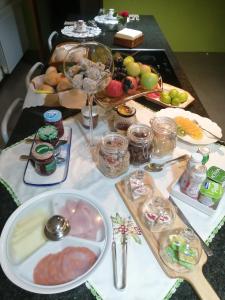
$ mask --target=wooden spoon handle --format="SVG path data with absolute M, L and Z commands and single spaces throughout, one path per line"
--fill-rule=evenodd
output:
M 218 300 L 220 299 L 214 290 L 205 277 L 202 272 L 203 271 L 200 271 L 193 274 L 188 278 L 185 279 L 193 286 L 193 287 L 197 293 L 199 295 L 200 299 L 204 300 L 208 299 L 213 300 Z

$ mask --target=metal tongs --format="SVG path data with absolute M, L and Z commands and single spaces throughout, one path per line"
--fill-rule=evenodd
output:
M 118 271 L 117 264 L 118 266 L 117 259 L 117 250 L 116 243 L 114 235 L 114 228 L 113 230 L 113 234 L 112 249 L 112 253 L 113 271 L 113 275 L 114 285 L 116 289 L 121 290 L 125 288 L 126 287 L 127 275 L 127 237 L 126 233 L 124 234 L 122 234 L 122 240 L 121 244 L 122 250 L 122 257 L 121 255 L 122 263 L 122 276 L 121 283 L 119 282 L 118 277 Z

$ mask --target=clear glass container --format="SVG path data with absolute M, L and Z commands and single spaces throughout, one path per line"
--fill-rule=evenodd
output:
M 132 107 L 127 106 L 122 104 L 123 105 L 119 105 L 116 109 L 116 114 L 114 120 L 114 128 L 118 133 L 126 135 L 128 128 L 133 124 L 137 122 L 136 117 L 136 109 Z
M 146 183 L 145 178 L 145 171 L 141 170 L 142 169 L 138 169 L 132 173 L 127 177 L 126 184 L 126 192 L 129 198 L 130 198 L 134 201 L 144 200 L 148 198 L 149 200 L 153 195 L 154 191 L 152 186 L 148 183 Z
M 98 167 L 99 169 L 105 176 L 113 178 L 119 176 L 124 173 L 128 170 L 129 166 L 130 155 L 128 151 L 128 142 L 127 138 L 117 133 L 107 133 L 102 139 L 99 150 L 98 163 Z
M 162 235 L 160 241 L 160 255 L 166 265 L 173 270 L 177 272 L 188 272 L 192 271 L 199 261 L 201 256 L 202 250 L 199 239 L 197 237 L 191 229 L 187 227 L 188 228 L 178 228 L 173 230 L 165 231 Z
M 149 162 L 151 154 L 152 146 L 152 139 L 153 137 L 152 130 L 149 126 L 142 124 L 132 124 L 128 129 L 127 135 L 129 140 L 129 142 L 130 162 L 135 165 L 140 165 L 144 163 Z
M 153 232 L 158 232 L 163 231 L 168 229 L 173 225 L 175 217 L 174 210 L 171 206 L 169 201 L 157 195 L 152 195 L 146 200 L 141 208 L 141 216 L 142 220 L 148 229 L 152 231 Z
M 160 158 L 171 155 L 176 146 L 177 128 L 176 124 L 174 120 L 168 117 L 154 117 L 150 122 L 152 126 L 153 134 L 153 145 L 152 154 L 156 157 Z

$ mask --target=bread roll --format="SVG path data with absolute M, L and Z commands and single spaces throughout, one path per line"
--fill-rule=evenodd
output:
M 45 83 L 51 86 L 56 86 L 59 82 L 60 78 L 60 74 L 55 72 L 50 72 L 46 74 L 45 73 L 44 79 L 44 83 Z
M 60 79 L 60 80 L 56 88 L 57 92 L 64 91 L 68 90 L 72 88 L 72 85 L 70 81 L 65 77 L 61 78 Z
M 57 74 L 57 70 L 56 67 L 52 66 L 48 67 L 45 73 L 46 74 L 53 72 L 56 72 Z
M 61 47 L 57 47 L 55 50 L 55 57 L 54 61 L 57 62 L 63 62 L 67 54 L 67 50 L 66 49 Z

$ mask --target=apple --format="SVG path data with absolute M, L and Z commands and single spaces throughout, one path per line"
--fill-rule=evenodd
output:
M 131 95 L 137 90 L 137 86 L 138 86 L 136 78 L 129 76 L 127 76 L 123 81 L 123 89 L 127 94 Z
M 106 88 L 106 92 L 109 97 L 121 97 L 123 94 L 123 87 L 122 82 L 121 82 L 117 80 L 111 80 L 107 87 Z
M 167 104 L 171 104 L 171 98 L 168 92 L 162 92 L 160 96 L 160 101 Z
M 132 62 L 134 62 L 134 58 L 132 56 L 128 56 L 124 58 L 123 63 L 125 66 L 129 63 Z
M 173 98 L 177 96 L 178 96 L 179 93 L 177 89 L 171 89 L 169 92 L 170 97 Z
M 140 66 L 140 74 L 142 75 L 146 73 L 150 73 L 151 71 L 151 69 L 149 65 L 139 63 L 141 64 L 139 64 Z
M 141 85 L 146 89 L 151 90 L 157 86 L 158 82 L 159 79 L 157 74 L 153 73 L 146 73 L 141 76 Z
M 188 97 L 188 93 L 186 92 L 181 92 L 181 94 L 180 92 L 178 96 L 180 100 L 180 103 L 183 103 L 187 101 Z
M 180 99 L 177 95 L 177 97 L 172 98 L 171 104 L 175 106 L 179 106 L 181 102 L 180 103 Z
M 140 67 L 138 63 L 134 62 L 129 62 L 126 66 L 127 74 L 133 77 L 135 77 L 139 75 L 140 73 Z

